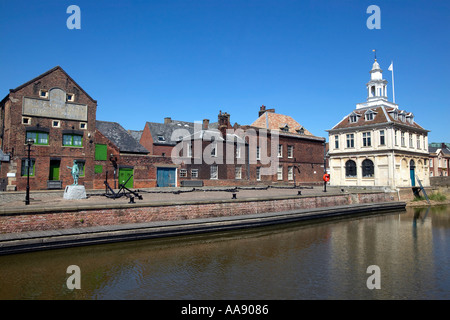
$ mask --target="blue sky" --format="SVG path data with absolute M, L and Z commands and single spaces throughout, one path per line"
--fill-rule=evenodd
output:
M 162 122 L 165 117 L 188 121 L 201 121 L 204 117 L 216 122 L 219 110 L 230 113 L 232 123 L 250 124 L 257 118 L 259 107 L 263 104 L 279 113 L 290 115 L 315 135 L 327 137 L 326 132 L 355 108 L 355 104 L 366 101 L 366 85 L 374 58 L 372 49 L 377 49 L 377 57 L 389 86 L 389 100 L 392 100 L 391 72 L 387 70 L 390 62 L 394 60 L 395 96 L 400 108 L 415 114 L 416 121 L 429 131 L 429 142 L 450 142 L 449 126 L 450 104 L 450 1 L 380 0 L 299 0 L 295 1 L 235 0 L 86 1 L 74 0 L 0 1 L 0 99 L 7 95 L 8 91 L 58 65 L 71 75 L 98 103 L 97 119 L 118 122 L 127 129 L 141 130 L 146 121 Z M 67 7 L 74 4 L 81 8 L 81 30 L 69 30 L 65 24 L 68 18 Z M 366 22 L 371 15 L 365 12 L 370 5 L 377 5 L 381 10 L 381 29 L 367 29 Z

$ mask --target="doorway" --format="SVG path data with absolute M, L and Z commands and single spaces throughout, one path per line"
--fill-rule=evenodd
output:
M 414 187 L 415 187 L 415 163 L 412 159 L 410 162 L 410 172 L 411 186 Z

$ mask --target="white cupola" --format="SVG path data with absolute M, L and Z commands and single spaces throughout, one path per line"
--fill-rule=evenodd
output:
M 370 72 L 370 81 L 366 84 L 367 88 L 368 96 L 367 101 L 371 101 L 380 99 L 387 100 L 387 82 L 382 76 L 382 71 L 376 59 L 375 58 L 372 68 Z

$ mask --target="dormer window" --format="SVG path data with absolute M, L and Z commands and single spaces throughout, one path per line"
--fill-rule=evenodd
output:
M 281 131 L 285 132 L 289 132 L 289 127 L 286 123 L 284 126 L 280 127 Z
M 304 135 L 304 133 L 305 129 L 302 127 L 300 127 L 300 128 L 296 130 L 298 134 L 303 135 Z
M 158 135 L 157 139 L 158 137 L 158 141 L 162 142 L 166 141 L 165 140 L 164 136 L 160 135 Z
M 365 114 L 365 119 L 366 121 L 370 121 L 374 120 L 376 114 L 377 113 L 371 110 L 368 110 Z
M 355 113 L 352 113 L 349 117 L 350 124 L 351 123 L 356 123 L 358 120 L 359 115 Z

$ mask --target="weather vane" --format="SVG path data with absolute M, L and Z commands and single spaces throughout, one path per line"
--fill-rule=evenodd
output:
M 377 60 L 376 55 L 376 49 L 371 50 L 375 53 L 374 54 L 375 60 Z

